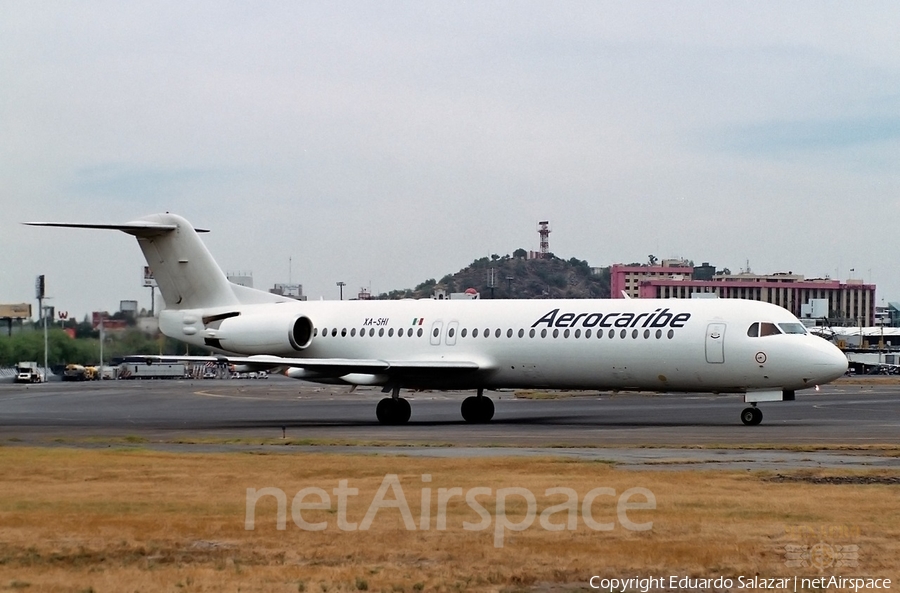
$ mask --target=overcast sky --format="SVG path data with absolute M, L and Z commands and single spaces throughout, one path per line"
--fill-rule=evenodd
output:
M 900 300 L 898 209 L 900 194 L 900 2 L 879 2 L 420 2 L 0 2 L 0 303 L 33 301 L 35 275 L 45 274 L 53 305 L 80 317 L 94 309 L 116 310 L 124 298 L 149 306 L 149 290 L 141 287 L 142 254 L 133 239 L 121 233 L 23 227 L 22 221 L 124 222 L 153 212 L 172 211 L 211 231 L 204 239 L 223 270 L 252 272 L 257 289 L 294 280 L 311 299 L 337 299 L 336 281 L 346 281 L 348 294 L 368 285 L 377 294 L 452 272 L 485 255 L 538 248 L 537 220 L 551 220 L 550 249 L 560 257 L 585 259 L 593 266 L 675 256 L 761 273 L 791 271 L 811 277 L 859 277 L 877 284 L 878 301 Z

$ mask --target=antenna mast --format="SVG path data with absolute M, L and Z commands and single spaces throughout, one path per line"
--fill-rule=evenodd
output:
M 537 225 L 537 230 L 540 236 L 540 243 L 539 258 L 546 259 L 549 255 L 549 235 L 551 231 L 549 221 L 540 221 Z

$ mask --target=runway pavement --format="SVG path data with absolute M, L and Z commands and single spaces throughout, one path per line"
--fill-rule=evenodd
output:
M 709 463 L 717 467 L 821 467 L 900 467 L 898 452 L 860 455 L 861 451 L 797 451 L 817 447 L 897 445 L 900 434 L 900 386 L 868 382 L 827 386 L 818 391 L 798 392 L 797 401 L 759 404 L 765 415 L 761 426 L 743 426 L 738 417 L 745 405 L 740 397 L 703 394 L 666 394 L 562 393 L 555 399 L 521 399 L 513 391 L 488 393 L 497 407 L 493 422 L 485 425 L 469 425 L 461 420 L 459 405 L 467 393 L 441 392 L 403 392 L 412 404 L 412 420 L 405 426 L 381 426 L 375 419 L 375 405 L 383 395 L 377 388 L 322 387 L 274 376 L 267 380 L 121 381 L 97 383 L 0 384 L 0 443 L 87 446 L 117 439 L 159 447 L 184 447 L 193 450 L 220 450 L 231 447 L 269 446 L 284 435 L 296 447 L 305 442 L 330 451 L 329 443 L 362 452 L 377 444 L 378 451 L 420 455 L 563 454 L 601 459 L 634 466 L 675 468 Z

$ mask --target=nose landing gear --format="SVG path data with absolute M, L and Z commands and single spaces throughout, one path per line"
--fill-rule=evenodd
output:
M 759 425 L 763 418 L 762 411 L 755 406 L 757 405 L 753 403 L 753 407 L 745 408 L 741 413 L 741 420 L 744 425 L 752 426 Z

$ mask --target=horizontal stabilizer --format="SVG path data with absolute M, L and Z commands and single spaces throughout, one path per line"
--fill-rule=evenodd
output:
M 163 234 L 173 231 L 177 229 L 177 225 L 173 224 L 159 223 L 144 221 L 134 221 L 129 223 L 119 224 L 80 223 L 38 222 L 26 222 L 22 224 L 33 226 L 56 227 L 113 230 L 118 230 L 134 236 L 143 237 L 157 236 Z M 193 229 L 197 232 L 209 232 L 205 229 Z

